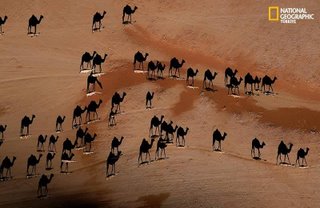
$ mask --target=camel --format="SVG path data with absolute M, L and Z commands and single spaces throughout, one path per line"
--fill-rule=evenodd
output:
M 29 20 L 28 27 L 28 34 L 34 34 L 35 36 L 37 33 L 37 25 L 40 24 L 41 20 L 42 22 L 43 16 L 42 14 L 38 20 L 36 16 L 35 18 L 35 15 L 32 15 Z M 31 31 L 32 27 L 34 27 L 35 28 L 33 33 Z
M 187 73 L 187 77 L 186 81 L 187 85 L 192 86 L 194 86 L 194 78 L 197 74 L 199 72 L 197 68 L 195 72 L 191 67 L 189 69 L 188 67 Z M 189 77 L 193 78 L 192 79 L 191 84 L 189 82 Z
M 139 50 L 134 56 L 134 63 L 133 61 L 134 69 L 135 71 L 136 67 L 136 62 L 139 62 L 139 70 L 141 65 L 142 67 L 141 69 L 143 70 L 144 66 L 143 66 L 143 62 L 146 61 L 147 58 L 149 54 L 147 53 L 145 53 L 144 57 L 143 55 Z
M 37 145 L 37 151 L 44 151 L 44 144 L 47 138 L 47 135 L 43 136 L 42 133 L 40 136 L 39 134 Z
M 54 158 L 56 154 L 54 153 L 48 152 L 46 158 L 46 168 L 47 170 L 52 169 L 52 161 Z
M 166 129 L 166 134 L 165 138 L 168 144 L 169 143 L 173 143 L 173 140 L 174 134 L 177 130 L 178 128 L 177 124 L 174 128 L 171 123 L 169 124 L 168 125 Z
M 59 137 L 60 136 L 55 137 L 54 135 L 51 135 L 49 139 L 48 151 L 51 152 L 56 152 L 56 148 L 55 143 L 58 141 Z
M 228 89 L 228 95 L 230 94 L 230 90 L 232 94 L 235 94 L 240 95 L 239 86 L 241 83 L 243 79 L 242 78 L 241 76 L 239 80 L 234 76 L 230 78 L 230 83 L 227 85 Z M 236 92 L 237 89 L 237 94 Z
M 74 128 L 76 126 L 80 126 L 82 122 L 82 116 L 81 116 L 87 109 L 87 107 L 83 108 L 85 109 L 80 109 L 82 108 L 78 105 L 77 105 L 73 112 L 72 128 Z M 78 119 L 79 123 L 77 122 L 76 118 L 80 118 Z
M 213 141 L 212 146 L 214 151 L 222 151 L 221 146 L 221 141 L 224 141 L 227 135 L 227 134 L 225 131 L 223 135 L 221 133 L 217 128 L 213 133 L 213 137 L 212 135 Z M 215 141 L 216 141 L 220 144 L 218 144 L 218 148 L 215 148 Z
M 11 169 L 13 166 L 16 159 L 15 155 L 12 160 L 12 161 L 6 156 L 3 160 L 0 167 L 0 179 L 12 178 Z M 6 169 L 6 173 L 5 178 L 3 173 L 3 171 L 4 173 L 4 169 Z M 9 172 L 9 176 L 8 178 L 8 174 Z
M 228 81 L 228 77 L 232 78 L 233 77 L 237 74 L 238 70 L 236 69 L 233 71 L 229 66 L 227 69 L 226 67 L 225 73 L 225 77 L 224 82 L 225 80 L 225 84 L 226 86 L 228 82 L 226 81 Z
M 62 153 L 66 153 L 68 150 L 70 154 L 71 152 L 71 150 L 75 148 L 77 145 L 77 141 L 76 139 L 73 145 L 72 142 L 68 139 L 70 138 L 65 138 L 67 139 L 63 142 L 63 146 Z
M 260 141 L 256 138 L 255 137 L 252 141 L 252 143 L 251 156 L 256 159 L 259 159 L 261 155 L 260 150 L 260 148 L 262 148 L 266 145 L 263 141 L 260 145 Z M 255 151 L 256 148 L 258 151 L 258 156 L 256 156 Z
M 259 87 L 259 86 L 262 79 L 257 76 L 255 76 L 254 83 L 254 87 L 257 92 L 260 88 Z
M 132 17 L 131 16 L 138 8 L 136 5 L 133 10 L 129 5 L 126 5 L 123 9 L 122 23 L 124 24 L 129 23 L 133 22 L 132 21 Z M 127 17 L 127 21 L 126 22 L 124 21 L 125 15 L 129 16 Z
M 63 117 L 59 115 L 56 120 L 56 132 L 62 132 L 63 130 L 62 124 L 64 123 L 66 117 L 64 115 Z
M 31 154 L 27 161 L 27 176 L 32 176 L 34 171 L 34 175 L 36 175 L 36 165 L 39 163 L 42 156 L 42 154 L 39 154 L 38 159 L 37 159 L 35 155 Z M 30 165 L 32 167 L 31 171 L 31 175 L 29 172 L 29 169 Z
M 121 113 L 120 105 L 123 101 L 126 95 L 127 95 L 125 91 L 124 93 L 123 91 L 122 98 L 118 92 L 115 92 L 113 96 L 112 95 L 111 108 L 111 112 L 114 108 L 115 105 L 116 107 L 115 111 L 116 113 L 120 112 Z
M 165 121 L 163 121 L 160 126 L 160 136 L 161 136 L 164 134 L 161 132 L 165 131 L 163 132 L 167 132 L 168 125 L 170 125 L 168 124 L 172 125 L 173 121 L 169 121 L 171 122 L 169 124 Z
M 84 129 L 86 130 L 84 132 L 83 130 L 80 126 L 80 129 L 79 127 L 76 133 L 76 143 L 78 144 L 77 146 L 78 148 L 84 146 L 84 137 L 86 134 L 88 130 L 88 128 Z M 80 137 L 80 143 L 78 140 Z
M 277 79 L 277 77 L 274 77 L 272 80 L 269 76 L 265 75 L 262 80 L 261 90 L 261 92 L 263 87 L 264 91 L 262 92 L 266 93 L 265 88 L 266 85 L 269 86 L 269 91 L 267 92 L 270 92 L 270 88 L 272 93 L 273 93 L 272 83 L 273 85 Z
M 157 146 L 155 155 L 155 159 L 156 161 L 158 156 L 158 159 L 162 158 L 161 155 L 162 157 L 162 153 L 164 153 L 164 158 L 166 158 L 166 152 L 165 150 L 167 146 L 166 141 L 166 140 L 161 137 L 160 137 L 157 143 Z
M 4 137 L 4 132 L 6 131 L 7 125 L 0 125 L 0 127 L 1 139 L 5 138 Z
M 152 100 L 154 96 L 154 92 L 151 93 L 149 90 L 146 95 L 146 109 L 150 108 L 151 110 L 152 106 Z
M 87 68 L 88 68 L 90 64 L 90 70 L 92 67 L 91 60 L 93 59 L 97 52 L 95 50 L 92 55 L 92 57 L 89 52 L 86 52 L 82 55 L 80 67 L 80 73 L 83 69 L 83 64 L 86 63 L 87 63 Z
M 97 110 L 100 106 L 102 103 L 102 101 L 101 98 L 97 104 L 95 101 L 91 101 L 87 107 L 86 122 L 88 122 L 92 121 L 90 117 L 91 113 L 93 113 L 93 119 L 99 119 L 98 115 Z
M 145 158 L 147 161 L 147 157 L 149 154 L 149 162 L 151 162 L 151 158 L 149 150 L 152 148 L 154 141 L 154 139 L 151 139 L 151 143 L 149 144 L 147 140 L 144 138 L 142 141 L 142 142 L 140 146 L 139 152 L 138 163 L 141 164 L 142 164 L 143 163 L 142 158 L 142 153 L 145 153 L 146 154 L 146 158 Z M 141 159 L 141 163 L 140 162 Z
M 179 76 L 177 77 L 180 77 L 180 69 L 183 65 L 185 62 L 185 61 L 183 58 L 180 64 L 178 60 L 175 56 L 174 58 L 171 59 L 170 64 L 169 73 L 169 77 L 175 76 L 176 77 L 176 72 L 178 71 Z M 172 76 L 172 71 L 173 67 L 175 70 L 175 74 L 173 75 Z
M 93 59 L 92 69 L 93 73 L 96 73 L 95 68 L 96 70 L 96 66 L 99 66 L 99 73 L 103 72 L 102 71 L 101 65 L 105 62 L 107 56 L 109 55 L 105 54 L 104 57 L 105 58 L 103 58 L 98 54 L 97 53 Z
M 97 135 L 96 132 L 93 136 L 89 133 L 86 133 L 85 137 L 84 135 L 84 142 L 85 148 L 86 146 L 85 152 L 91 152 L 91 150 L 92 142 L 96 139 Z M 89 148 L 87 148 L 87 144 L 89 144 Z
M 291 164 L 290 161 L 288 154 L 290 153 L 293 146 L 293 144 L 291 143 L 289 143 L 289 149 L 287 146 L 283 141 L 281 141 L 278 147 L 277 158 L 276 164 L 278 164 L 278 159 L 280 156 L 280 162 L 279 164 L 285 163 L 286 162 L 286 158 L 288 158 L 288 162 L 290 162 L 287 164 Z M 281 157 L 282 153 L 284 156 L 284 161 L 283 163 Z
M 42 197 L 47 196 L 48 192 L 48 188 L 47 185 L 51 182 L 53 177 L 54 177 L 54 174 L 50 174 L 50 175 L 49 179 L 48 176 L 44 174 L 43 174 L 40 179 L 38 185 L 38 189 L 37 191 L 38 197 Z
M 0 34 L 3 34 L 4 33 L 2 27 L 6 22 L 8 18 L 7 16 L 4 16 L 3 20 L 0 16 Z
M 104 17 L 106 13 L 106 10 L 105 12 L 104 10 L 102 15 L 98 12 L 95 13 L 93 17 L 92 30 L 93 33 L 95 30 L 99 30 L 100 32 L 101 26 L 102 26 L 101 21 Z M 96 25 L 98 22 L 98 27 L 96 27 Z
M 187 134 L 189 130 L 188 126 L 185 131 L 182 127 L 180 127 L 177 129 L 176 138 L 176 146 L 180 146 L 184 147 L 185 145 L 185 137 Z M 182 144 L 180 144 L 180 136 L 182 139 Z
M 120 140 L 115 137 L 113 139 L 111 143 L 111 152 L 114 153 L 114 151 L 116 148 L 118 153 L 120 151 L 118 149 L 122 142 L 124 138 L 123 135 L 120 139 Z
M 305 165 L 308 166 L 307 162 L 305 157 L 308 155 L 309 149 L 310 148 L 306 148 L 306 150 L 305 150 L 301 148 L 300 148 L 297 153 L 296 165 L 295 163 L 296 166 L 297 164 L 298 163 L 300 167 L 304 167 L 304 163 L 305 161 Z M 302 162 L 300 165 L 300 157 Z
M 161 124 L 163 120 L 164 116 L 163 114 L 160 119 L 156 116 L 155 116 L 151 119 L 149 131 L 149 136 L 151 131 L 151 135 L 155 135 L 157 133 L 157 129 L 159 133 L 159 127 Z M 153 134 L 153 127 L 155 127 L 155 134 Z
M 70 155 L 65 152 L 64 152 L 61 157 L 60 172 L 63 173 L 68 173 L 68 165 L 70 161 L 71 163 L 73 156 L 74 158 L 74 154 L 72 152 Z M 65 168 L 63 171 L 63 166 L 64 162 L 66 164 L 65 167 Z
M 109 114 L 108 122 L 108 126 L 115 126 L 116 125 L 116 121 L 115 117 L 117 113 L 111 109 L 110 113 Z
M 115 175 L 115 164 L 119 159 L 121 155 L 121 151 L 118 151 L 116 156 L 113 152 L 110 152 L 108 157 L 106 161 L 107 170 L 106 171 L 106 176 L 108 177 L 112 175 Z M 109 166 L 110 164 L 112 168 L 111 169 L 111 173 L 109 173 Z
M 255 76 L 254 80 L 252 76 L 250 73 L 247 73 L 244 79 L 244 89 L 246 94 L 253 94 L 253 87 L 254 85 L 254 89 L 257 90 L 259 89 L 259 85 L 261 81 L 261 78 L 258 78 L 258 76 Z M 247 84 L 250 84 L 251 90 L 252 91 L 248 91 L 247 86 Z
M 32 116 L 31 120 L 29 117 L 25 116 L 22 118 L 21 123 L 20 134 L 21 136 L 25 135 L 23 136 L 28 136 L 29 134 L 29 126 L 32 124 L 35 117 L 35 115 L 32 115 Z M 25 128 L 27 129 L 27 133 L 25 134 L 23 134 L 24 127 Z
M 102 90 L 103 88 L 101 82 L 99 81 L 97 77 L 93 76 L 93 72 L 91 72 L 88 77 L 87 80 L 87 93 L 95 92 L 95 83 L 97 83 Z M 92 91 L 89 90 L 90 85 L 92 85 Z
M 159 68 L 157 70 L 157 74 L 158 78 L 161 78 L 162 80 L 163 76 L 163 72 L 165 69 L 166 65 L 161 63 L 160 61 L 157 68 Z
M 159 62 L 158 60 L 155 64 L 153 61 L 150 61 L 148 64 L 147 77 L 150 79 L 155 79 L 155 72 L 158 67 L 159 63 Z M 151 71 L 151 75 L 150 77 L 150 73 Z
M 212 73 L 209 69 L 207 69 L 204 74 L 203 84 L 203 88 L 205 89 L 209 89 L 213 90 L 213 83 L 212 81 L 214 80 L 218 73 L 216 72 L 214 72 L 213 76 Z M 206 83 L 207 79 L 209 82 L 209 87 L 207 87 L 207 81 Z M 210 87 L 211 85 L 212 87 L 212 88 Z
M 253 85 L 255 82 L 255 81 L 250 73 L 247 73 L 244 79 L 244 88 L 245 94 L 253 94 Z M 247 84 L 250 84 L 251 89 L 249 92 L 247 89 Z

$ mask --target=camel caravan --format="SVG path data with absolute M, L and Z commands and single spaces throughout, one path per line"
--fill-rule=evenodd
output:
M 101 115 L 103 100 L 98 100 L 91 100 L 87 106 L 83 106 L 77 105 L 74 109 L 72 115 L 72 125 L 71 130 L 75 129 L 76 131 L 74 140 L 67 138 L 61 139 L 62 136 L 42 134 L 38 136 L 37 144 L 35 150 L 40 153 L 38 155 L 32 154 L 27 158 L 27 167 L 26 174 L 27 178 L 37 177 L 37 167 L 41 161 L 43 154 L 47 151 L 45 166 L 48 171 L 56 170 L 57 168 L 53 166 L 53 160 L 57 160 L 59 154 L 60 156 L 60 174 L 71 174 L 72 164 L 77 156 L 76 151 L 83 150 L 83 154 L 90 156 L 94 151 L 94 142 L 100 138 L 96 133 L 89 130 L 88 126 L 94 122 L 104 122 Z M 151 119 L 149 129 L 149 135 L 142 139 L 140 146 L 137 148 L 138 164 L 140 165 L 163 159 L 168 159 L 166 149 L 175 143 L 176 148 L 186 148 L 190 129 L 186 126 L 179 125 L 170 120 L 166 119 L 164 115 L 159 116 L 155 115 Z M 147 72 L 144 66 L 148 58 L 149 54 L 138 51 L 134 54 L 133 67 L 134 72 L 142 72 L 147 74 L 147 79 L 154 81 L 160 79 L 164 79 L 164 70 L 168 68 L 168 78 L 179 80 L 184 66 L 187 62 L 182 58 L 172 57 L 167 65 L 159 60 L 150 60 L 147 65 Z M 262 91 L 266 94 L 273 93 L 273 86 L 278 77 L 271 78 L 267 74 L 263 78 L 247 73 L 243 78 L 238 76 L 238 69 L 225 68 L 224 82 L 229 94 L 240 95 L 240 84 L 244 80 L 244 90 L 246 95 L 254 95 L 254 91 Z M 102 67 L 106 60 L 107 54 L 101 55 L 94 50 L 92 53 L 86 52 L 81 56 L 80 72 L 90 72 L 87 81 L 86 93 L 95 92 L 95 83 L 102 89 L 104 89 L 98 75 L 103 72 Z M 116 175 L 116 164 L 124 153 L 118 149 L 123 145 L 124 136 L 112 138 L 110 153 L 107 155 L 105 163 L 107 177 Z M 111 107 L 107 114 L 107 122 L 109 129 L 117 125 L 116 116 L 122 115 L 121 104 L 125 102 L 126 92 L 115 92 L 111 99 Z M 6 156 L 2 161 L 0 168 L 0 180 L 5 181 L 13 178 L 12 171 L 17 158 L 15 156 L 11 157 Z M 289 157 L 293 144 L 286 144 L 282 140 L 278 147 L 276 160 L 276 164 L 282 164 L 291 165 Z M 203 75 L 202 89 L 209 91 L 216 91 L 213 81 L 217 79 L 218 72 L 207 69 Z M 32 125 L 34 125 L 35 115 L 27 116 L 22 117 L 21 123 L 20 134 L 21 139 L 28 139 Z M 217 129 L 212 132 L 212 151 L 222 152 L 222 142 L 226 139 L 228 134 Z M 42 174 L 38 184 L 38 197 L 46 197 L 48 193 L 48 185 L 53 179 L 54 175 L 52 172 L 50 175 Z M 266 142 L 260 142 L 258 138 L 253 138 L 251 148 L 251 157 L 256 160 L 261 160 L 261 150 L 266 147 Z M 37 30 L 37 25 L 39 25 L 43 19 L 43 14 L 38 18 L 33 14 L 28 23 L 28 34 L 32 37 L 40 34 Z M 104 11 L 101 13 L 94 13 L 91 27 L 92 33 L 103 29 L 102 20 L 108 12 Z M 129 24 L 133 23 L 132 16 L 139 8 L 126 5 L 123 9 L 122 24 Z M 198 69 L 190 67 L 186 71 L 186 85 L 194 87 L 196 83 L 195 79 L 202 72 Z M 295 166 L 306 167 L 307 163 L 306 157 L 310 148 L 300 148 L 297 153 Z M 153 91 L 147 91 L 145 98 L 141 98 L 141 105 L 145 104 L 145 109 L 153 109 L 152 101 L 155 95 Z M 64 130 L 63 125 L 66 119 L 65 115 L 58 115 L 55 124 L 55 132 L 63 135 Z M 0 145 L 4 142 L 7 125 L 0 125 L 0 132 L 1 134 Z M 4 34 L 2 27 L 6 22 L 8 18 L 6 15 L 4 18 L 0 18 L 0 33 Z M 56 142 L 62 142 L 62 149 L 59 153 L 56 148 Z M 151 157 L 151 151 L 154 151 L 154 157 Z M 48 145 L 46 149 L 46 142 Z
M 225 86 L 228 90 L 228 95 L 240 95 L 240 86 L 243 80 L 244 82 L 244 93 L 247 95 L 257 95 L 253 93 L 258 91 L 262 92 L 266 95 L 274 94 L 273 88 L 272 86 L 278 78 L 276 77 L 272 78 L 266 75 L 262 78 L 257 76 L 253 77 L 249 72 L 244 76 L 244 80 L 242 77 L 237 78 L 238 70 L 236 69 L 234 70 L 229 67 L 225 68 L 225 76 L 224 78 Z M 159 79 L 164 79 L 163 73 L 166 67 L 166 64 L 157 60 L 150 60 L 147 64 L 147 70 L 145 70 L 144 64 L 147 60 L 149 53 L 143 53 L 138 51 L 134 54 L 133 69 L 135 73 L 146 73 L 147 80 L 155 81 Z M 178 80 L 184 79 L 181 76 L 181 72 L 183 65 L 187 62 L 183 59 L 180 60 L 173 56 L 169 62 L 168 77 Z M 218 74 L 219 73 L 206 69 L 203 75 L 202 89 L 208 91 L 215 91 L 213 82 Z M 195 79 L 200 71 L 189 66 L 186 71 L 186 85 L 190 88 L 199 88 L 195 86 Z

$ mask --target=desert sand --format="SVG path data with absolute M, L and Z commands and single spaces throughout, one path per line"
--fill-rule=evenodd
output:
M 0 183 L 0 207 L 251 207 L 318 207 L 320 203 L 320 164 L 319 157 L 320 105 L 319 78 L 320 54 L 319 1 L 279 1 L 228 0 L 180 1 L 176 0 L 132 1 L 73 1 L 25 0 L 15 1 L 3 0 L 0 9 L 0 15 L 9 17 L 3 28 L 5 34 L 0 37 L 0 124 L 8 124 L 4 142 L 0 147 L 0 161 L 6 156 L 18 158 L 12 170 L 13 179 Z M 65 138 L 75 139 L 76 129 L 71 129 L 72 113 L 76 105 L 86 106 L 90 101 L 100 99 L 104 100 L 98 112 L 101 120 L 86 125 L 90 133 L 99 135 L 93 144 L 93 154 L 84 155 L 81 150 L 73 150 L 75 163 L 69 165 L 70 174 L 62 174 L 59 170 L 62 144 Z M 143 137 L 148 139 L 150 122 L 153 115 L 161 116 L 177 125 L 190 129 L 186 137 L 186 148 L 179 148 L 169 144 L 166 151 L 169 158 L 138 166 L 138 150 Z M 44 156 L 37 168 L 38 174 L 56 174 L 49 186 L 49 196 L 38 200 L 36 191 L 39 177 L 26 179 L 26 162 L 30 154 L 39 155 L 36 151 L 38 134 L 55 135 L 55 120 L 58 115 L 65 115 L 64 132 L 58 134 L 57 154 L 53 162 L 54 170 L 45 171 L 46 142 Z M 238 76 L 244 77 L 247 72 L 260 76 L 268 75 L 279 77 L 274 85 L 275 95 L 245 96 L 242 83 L 240 97 L 228 96 L 224 83 L 224 70 L 228 66 L 239 70 Z M 95 50 L 100 54 L 109 54 L 102 68 L 105 74 L 100 77 L 103 87 L 102 94 L 86 97 L 86 79 L 88 74 L 78 72 L 82 54 L 86 51 L 91 53 Z M 271 23 L 267 19 L 267 7 L 275 4 L 286 7 L 305 7 L 317 17 L 312 21 L 302 21 L 295 25 Z M 133 73 L 133 55 L 138 51 L 149 53 L 148 60 L 159 60 L 167 65 L 164 80 L 149 81 L 144 74 Z M 307 157 L 309 166 L 305 168 L 276 165 L 277 146 L 281 140 L 294 145 L 290 154 L 290 160 L 294 164 L 299 147 L 311 149 Z M 187 60 L 181 72 L 183 78 L 188 67 L 200 69 L 195 82 L 196 89 L 187 88 L 184 80 L 176 80 L 167 78 L 169 61 L 173 57 Z M 125 138 L 120 148 L 123 153 L 116 165 L 116 176 L 105 179 L 105 160 L 109 153 L 113 136 Z M 115 91 L 128 93 L 121 107 L 122 113 L 116 116 L 117 126 L 108 127 L 107 120 L 111 105 L 111 98 Z M 20 122 L 23 115 L 37 115 L 30 129 L 31 136 L 23 141 L 19 137 Z M 203 72 L 208 68 L 219 73 L 214 81 L 215 92 L 202 91 Z M 32 14 L 45 16 L 38 28 L 39 36 L 31 38 L 27 34 L 27 21 Z M 212 132 L 217 128 L 229 134 L 222 144 L 222 153 L 212 151 Z M 262 161 L 253 160 L 250 155 L 251 141 L 255 137 L 267 144 L 262 150 Z M 121 21 L 122 7 L 127 4 L 139 6 L 133 17 L 133 24 L 123 25 Z M 96 12 L 107 12 L 103 21 L 104 29 L 100 32 L 91 33 L 92 16 Z M 145 110 L 145 95 L 148 90 L 156 92 L 152 109 Z M 150 151 L 153 161 L 155 154 L 155 144 Z

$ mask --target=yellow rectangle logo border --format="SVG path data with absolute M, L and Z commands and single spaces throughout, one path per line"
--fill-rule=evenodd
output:
M 279 6 L 269 6 L 268 13 L 269 19 L 268 17 L 269 21 L 279 21 Z M 272 18 L 272 11 L 274 10 L 276 11 L 276 15 L 275 19 L 273 16 Z

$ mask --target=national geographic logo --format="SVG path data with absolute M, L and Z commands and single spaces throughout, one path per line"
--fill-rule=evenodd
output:
M 269 21 L 274 22 L 278 22 L 286 24 L 295 24 L 300 20 L 314 20 L 314 14 L 312 13 L 308 13 L 307 9 L 305 8 L 281 8 L 278 6 L 269 6 L 268 11 L 268 17 Z

